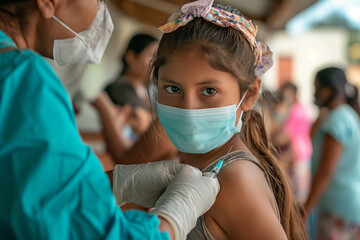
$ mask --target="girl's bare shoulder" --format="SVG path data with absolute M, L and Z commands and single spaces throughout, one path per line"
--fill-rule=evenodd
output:
M 272 191 L 267 181 L 266 176 L 262 169 L 252 161 L 244 160 L 238 160 L 232 162 L 223 168 L 218 175 L 218 179 L 220 183 L 221 187 L 220 198 L 229 203 L 241 203 L 254 202 L 266 204 L 272 202 L 273 198 Z
M 209 227 L 209 231 L 214 234 L 214 237 L 219 237 L 219 239 L 227 239 L 223 236 L 227 236 L 231 239 L 286 239 L 285 234 L 274 210 L 273 206 L 274 202 L 272 192 L 267 182 L 266 177 L 261 168 L 251 161 L 243 160 L 239 160 L 231 163 L 224 167 L 219 173 L 218 178 L 221 188 L 220 192 L 213 206 L 205 216 L 206 223 Z M 269 238 L 268 234 L 275 237 Z

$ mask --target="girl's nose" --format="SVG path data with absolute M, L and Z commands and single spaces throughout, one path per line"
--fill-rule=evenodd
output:
M 199 105 L 199 101 L 195 94 L 194 94 L 190 92 L 185 92 L 183 96 L 182 101 L 180 108 L 187 109 L 197 109 L 202 107 Z

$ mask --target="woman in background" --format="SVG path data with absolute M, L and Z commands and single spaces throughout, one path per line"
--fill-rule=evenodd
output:
M 315 80 L 315 100 L 317 105 L 321 108 L 326 108 L 328 112 L 327 116 L 323 119 L 314 133 L 313 140 L 312 173 L 312 182 L 309 196 L 305 204 L 304 209 L 306 216 L 316 206 L 318 211 L 317 234 L 317 239 L 359 239 L 360 235 L 360 141 L 360 122 L 359 118 L 360 112 L 358 89 L 347 81 L 344 71 L 340 68 L 330 67 L 317 72 Z

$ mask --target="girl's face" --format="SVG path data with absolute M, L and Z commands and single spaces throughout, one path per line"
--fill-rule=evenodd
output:
M 238 81 L 232 74 L 214 69 L 206 60 L 205 55 L 199 50 L 178 50 L 171 55 L 167 60 L 165 65 L 161 66 L 158 73 L 158 102 L 162 104 L 174 107 L 186 109 L 195 109 L 221 107 L 228 105 L 238 104 L 241 98 L 240 93 L 240 89 Z M 238 117 L 241 110 L 241 105 L 238 110 Z

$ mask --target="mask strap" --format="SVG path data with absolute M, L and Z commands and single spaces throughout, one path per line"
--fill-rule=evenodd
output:
M 236 129 L 237 127 L 238 131 L 240 131 L 242 126 L 242 117 L 244 112 L 242 110 L 241 113 L 239 117 L 238 123 L 236 125 Z M 247 94 L 248 90 L 247 90 L 241 99 L 238 105 L 236 106 L 236 110 L 239 108 L 245 98 Z
M 77 37 L 85 44 L 86 44 L 86 43 L 85 39 L 69 27 L 59 19 L 56 16 L 52 16 L 53 20 L 54 19 L 60 24 L 75 35 Z
M 241 99 L 238 105 L 236 106 L 236 110 L 240 107 L 248 92 L 248 90 L 247 90 Z

